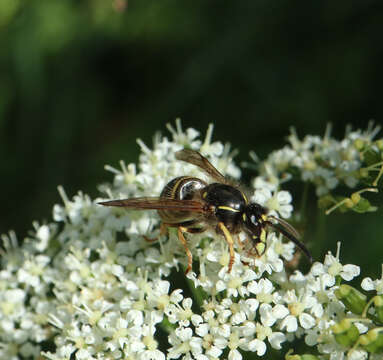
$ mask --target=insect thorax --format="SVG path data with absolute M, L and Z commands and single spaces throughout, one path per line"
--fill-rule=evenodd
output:
M 209 185 L 203 190 L 202 197 L 209 205 L 215 207 L 215 217 L 218 222 L 223 222 L 230 232 L 238 232 L 242 221 L 243 212 L 246 206 L 246 199 L 243 193 L 235 187 L 229 185 L 218 183 L 214 183 Z

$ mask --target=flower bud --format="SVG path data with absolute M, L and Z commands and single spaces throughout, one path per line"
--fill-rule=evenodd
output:
M 383 323 L 383 295 L 376 295 L 374 299 L 374 305 L 376 312 L 377 318 L 378 316 L 379 321 Z
M 293 351 L 291 350 L 286 354 L 285 359 L 286 360 L 318 360 L 320 359 L 316 356 L 310 354 L 298 355 L 291 355 Z
M 367 304 L 366 300 L 366 296 L 356 289 L 346 284 L 342 284 L 335 292 L 336 297 L 343 303 L 348 310 L 358 315 L 362 314 L 364 309 Z
M 347 198 L 345 199 L 344 200 L 344 204 L 347 208 L 351 208 L 354 207 L 355 204 L 352 199 L 348 198 Z
M 375 141 L 376 146 L 380 149 L 378 150 L 383 150 L 383 139 L 378 139 L 380 140 Z
M 356 341 L 359 335 L 359 332 L 357 328 L 352 322 L 350 319 L 344 319 L 337 323 L 331 327 L 332 330 L 336 340 L 339 344 L 344 346 L 347 347 L 351 347 Z
M 355 192 L 351 195 L 351 199 L 354 205 L 355 204 L 356 204 L 360 201 L 361 197 L 359 193 Z
M 365 146 L 365 141 L 359 138 L 355 140 L 354 143 L 355 148 L 359 151 L 362 151 Z
M 383 351 L 383 329 L 381 328 L 377 328 L 369 331 L 365 334 L 360 336 L 359 339 L 359 344 L 367 351 L 371 353 L 382 353 Z
M 369 175 L 369 173 L 368 169 L 364 168 L 360 168 L 358 172 L 359 176 L 362 178 L 367 178 Z

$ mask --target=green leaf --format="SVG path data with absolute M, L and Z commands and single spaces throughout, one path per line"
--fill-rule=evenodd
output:
M 333 196 L 329 194 L 327 194 L 323 196 L 322 195 L 319 199 L 318 197 L 318 207 L 321 209 L 325 209 L 329 208 L 337 202 Z
M 370 202 L 365 198 L 362 197 L 357 204 L 356 204 L 350 209 L 358 213 L 372 212 L 377 210 L 377 208 L 376 206 L 372 206 Z
M 363 159 L 367 166 L 371 166 L 382 161 L 382 157 L 381 153 L 371 148 L 368 149 L 368 150 L 364 152 L 363 157 Z

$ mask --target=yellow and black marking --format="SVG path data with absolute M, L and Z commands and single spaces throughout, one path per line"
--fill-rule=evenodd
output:
M 200 179 L 194 177 L 186 176 L 180 176 L 172 180 L 165 186 L 160 195 L 160 198 L 166 199 L 179 200 L 192 200 L 195 193 L 206 186 L 206 183 Z M 186 221 L 192 220 L 196 218 L 195 214 L 189 211 L 182 210 L 166 209 L 167 208 L 158 210 L 160 216 L 163 221 L 170 224 L 178 224 L 183 226 Z
M 180 187 L 184 181 L 188 179 L 188 177 L 180 177 L 175 183 L 172 189 L 171 194 L 171 198 L 173 199 L 177 198 L 180 190 Z
M 231 234 L 223 222 L 219 222 L 218 225 L 218 227 L 222 232 L 228 244 L 229 248 L 230 258 L 228 266 L 228 270 L 229 274 L 231 272 L 234 261 L 234 243 Z
M 265 229 L 263 228 L 262 228 L 259 236 L 253 235 L 252 238 L 255 243 L 255 246 L 254 246 L 258 256 L 259 256 L 263 255 L 266 249 L 266 245 L 267 233 Z
M 258 242 L 255 247 L 258 255 L 260 256 L 263 255 L 266 249 L 266 244 L 262 242 Z
M 161 234 L 165 233 L 167 227 L 178 228 L 178 237 L 185 249 L 188 259 L 187 273 L 192 270 L 192 255 L 189 249 L 184 234 L 185 232 L 194 233 L 200 233 L 213 226 L 216 232 L 224 236 L 229 247 L 230 255 L 228 269 L 230 273 L 234 262 L 234 248 L 232 236 L 237 236 L 241 248 L 242 243 L 237 235 L 242 231 L 246 233 L 252 246 L 251 255 L 261 256 L 266 250 L 266 243 L 267 237 L 266 228 L 271 227 L 296 244 L 308 257 L 312 261 L 311 255 L 305 245 L 299 241 L 299 234 L 289 223 L 268 213 L 268 209 L 262 205 L 254 202 L 249 202 L 245 194 L 238 187 L 234 186 L 204 157 L 196 151 L 189 149 L 184 149 L 176 153 L 176 158 L 199 167 L 215 181 L 208 184 L 199 178 L 188 176 L 179 176 L 170 181 L 164 188 L 158 197 L 141 197 L 106 201 L 99 203 L 106 206 L 116 206 L 139 210 L 157 210 L 163 224 Z
M 235 212 L 239 212 L 241 211 L 228 206 L 219 206 L 216 208 L 223 210 L 225 210 Z
M 248 200 L 245 194 L 241 191 L 240 191 L 242 195 L 244 200 L 245 200 L 245 204 L 247 205 L 248 204 Z
M 172 189 L 171 196 L 171 198 L 175 199 L 176 198 L 180 198 L 181 192 L 181 188 L 184 184 L 194 178 L 186 176 L 184 176 L 182 177 L 176 178 L 177 181 L 175 183 Z
M 261 229 L 260 240 L 261 242 L 266 243 L 266 236 L 267 234 L 265 229 L 263 229 L 265 228 Z

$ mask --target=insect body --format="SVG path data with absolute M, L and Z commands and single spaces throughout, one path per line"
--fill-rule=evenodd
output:
M 256 256 L 260 256 L 266 251 L 266 227 L 271 226 L 296 244 L 308 257 L 312 261 L 311 255 L 305 246 L 298 240 L 299 234 L 290 224 L 283 220 L 268 214 L 268 209 L 259 204 L 249 202 L 243 192 L 236 186 L 228 181 L 206 158 L 196 151 L 187 149 L 176 152 L 176 158 L 198 166 L 208 174 L 215 182 L 208 184 L 199 178 L 187 176 L 180 176 L 170 181 L 164 188 L 159 197 L 143 197 L 101 202 L 102 205 L 123 207 L 135 209 L 156 209 L 161 217 L 163 228 L 172 227 L 178 228 L 178 237 L 184 247 L 188 257 L 187 273 L 192 269 L 192 256 L 183 233 L 198 233 L 203 232 L 209 228 L 214 228 L 217 233 L 223 235 L 229 246 L 230 258 L 228 268 L 228 273 L 232 269 L 234 258 L 234 246 L 233 235 L 237 235 L 243 230 L 251 244 Z

